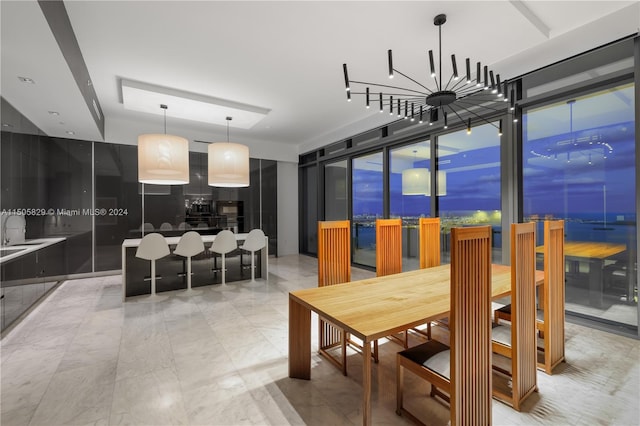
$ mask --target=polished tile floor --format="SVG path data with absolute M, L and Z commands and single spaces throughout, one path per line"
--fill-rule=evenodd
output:
M 23 321 L 1 339 L 1 425 L 100 425 L 117 424 L 140 425 L 222 425 L 265 424 L 356 425 L 361 423 L 361 358 L 355 352 L 349 358 L 349 376 L 344 378 L 338 370 L 313 352 L 311 382 L 287 378 L 287 292 L 316 285 L 316 260 L 302 255 L 270 259 L 270 281 L 244 282 L 213 286 L 196 295 L 184 296 L 177 292 L 161 303 L 122 302 L 120 275 L 68 281 L 61 285 Z M 493 419 L 496 425 L 542 424 L 557 425 L 638 425 L 640 417 L 640 342 L 567 323 L 566 360 L 552 377 L 538 373 L 539 392 L 529 399 L 520 413 L 494 400 Z M 373 366 L 373 424 L 408 424 L 406 420 L 395 415 L 395 342 L 382 342 L 380 363 Z M 425 395 L 427 387 L 409 378 L 407 403 L 427 424 L 446 425 L 449 409 Z M 353 279 L 371 276 L 370 272 L 354 269 Z

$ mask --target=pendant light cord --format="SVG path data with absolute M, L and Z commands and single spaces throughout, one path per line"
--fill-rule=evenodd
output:
M 438 89 L 438 90 L 442 90 L 442 48 L 441 35 L 442 25 L 438 25 L 439 35 L 439 73 L 440 83 Z
M 160 106 L 164 111 L 164 132 L 165 136 L 167 134 L 166 127 L 166 112 L 168 108 L 168 106 L 164 104 L 161 104 Z
M 578 145 L 573 132 L 573 106 L 575 102 L 575 98 L 566 102 L 569 104 L 570 112 L 570 138 L 571 142 L 574 146 Z
M 232 119 L 232 117 L 228 116 L 226 117 L 227 125 L 227 143 L 229 143 L 229 124 Z

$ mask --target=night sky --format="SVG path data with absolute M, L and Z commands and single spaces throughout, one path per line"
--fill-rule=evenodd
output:
M 552 214 L 558 217 L 597 216 L 603 214 L 603 185 L 606 185 L 606 208 L 608 215 L 622 215 L 635 218 L 635 158 L 633 125 L 632 121 L 604 128 L 590 130 L 592 136 L 597 133 L 606 146 L 598 147 L 582 144 L 568 144 L 559 149 L 557 137 L 524 142 L 524 216 Z M 499 162 L 499 147 L 495 146 L 451 155 L 446 157 L 450 162 L 440 168 L 445 171 L 452 168 L 447 174 L 447 195 L 440 198 L 441 214 L 482 210 L 500 210 L 500 168 L 496 166 L 468 170 L 471 166 Z M 353 207 L 354 216 L 377 214 L 382 215 L 382 172 L 353 169 L 354 198 Z M 393 173 L 390 179 L 392 215 L 409 216 L 429 215 L 430 197 L 420 195 L 402 196 L 400 173 Z M 592 153 L 592 164 L 588 164 L 588 153 Z M 590 135 L 578 134 L 574 138 L 583 138 Z M 598 152 L 606 153 L 606 160 Z M 428 165 L 416 165 L 424 168 Z M 548 156 L 541 158 L 541 154 Z

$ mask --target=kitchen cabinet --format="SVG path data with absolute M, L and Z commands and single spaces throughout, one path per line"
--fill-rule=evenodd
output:
M 57 284 L 57 277 L 66 275 L 66 259 L 65 240 L 61 240 L 52 244 L 44 239 L 42 249 L 32 243 L 26 246 L 25 253 L 17 257 L 4 261 L 0 265 L 0 323 L 3 330 L 12 323 Z

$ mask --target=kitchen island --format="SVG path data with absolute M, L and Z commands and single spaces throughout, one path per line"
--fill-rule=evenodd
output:
M 134 239 L 125 239 L 122 244 L 122 264 L 123 302 L 127 297 L 150 294 L 150 262 L 134 256 L 141 241 L 140 237 Z M 157 292 L 186 289 L 186 270 L 183 257 L 174 255 L 173 251 L 178 243 L 180 236 L 164 237 L 171 249 L 171 254 L 156 261 L 156 275 L 160 277 L 157 282 Z M 217 267 L 213 259 L 214 254 L 209 251 L 211 244 L 215 239 L 217 235 L 201 235 L 205 246 L 204 252 L 192 258 L 192 287 L 204 286 L 218 283 L 220 274 L 213 270 Z M 250 271 L 245 278 L 239 257 L 232 257 L 234 252 L 227 255 L 226 262 L 227 270 L 226 283 L 250 278 Z M 268 277 L 268 237 L 264 236 L 266 245 L 260 252 L 259 260 L 256 264 L 256 277 Z M 238 243 L 243 242 L 249 233 L 234 234 Z M 249 258 L 249 253 L 244 253 Z M 218 263 L 219 268 L 222 263 Z

